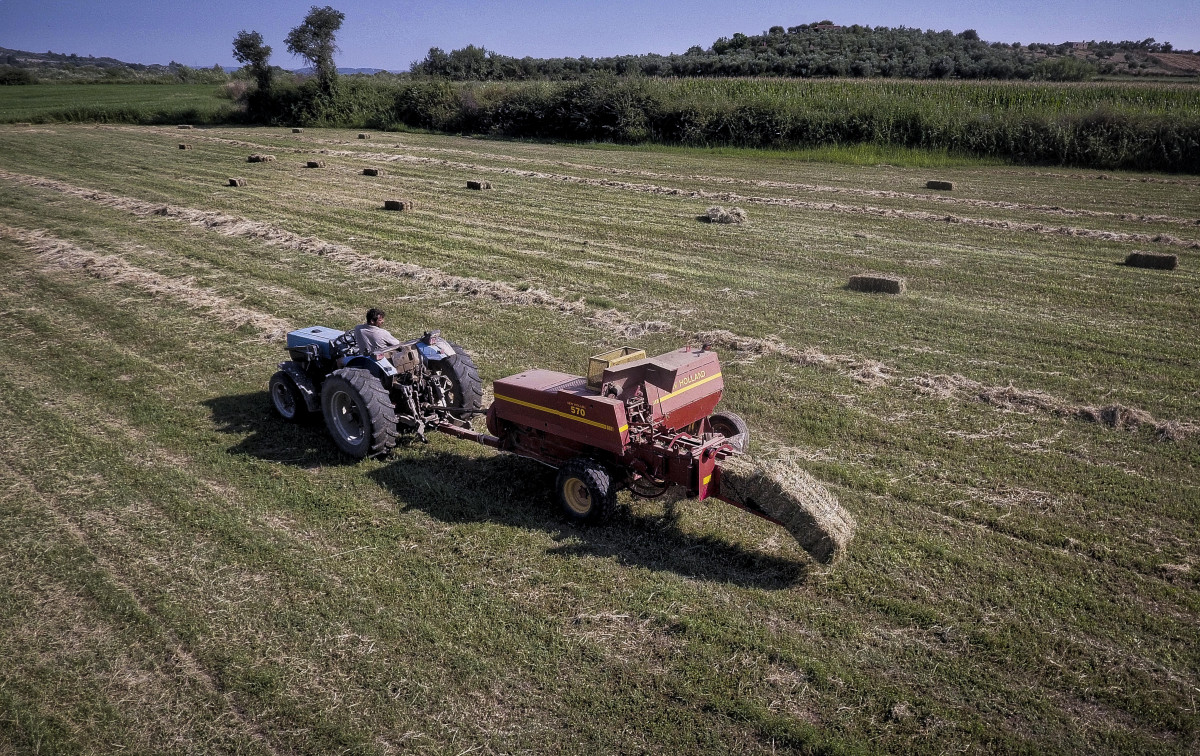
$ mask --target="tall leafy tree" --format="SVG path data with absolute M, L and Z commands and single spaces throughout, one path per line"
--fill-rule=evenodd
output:
M 238 33 L 233 42 L 233 50 L 235 59 L 249 67 L 256 80 L 259 90 L 264 92 L 269 91 L 272 85 L 272 71 L 269 65 L 269 59 L 272 51 L 271 47 L 264 44 L 261 34 L 255 31 L 249 32 L 243 30 Z
M 333 56 L 338 50 L 335 40 L 336 32 L 340 29 L 345 17 L 343 13 L 329 6 L 320 7 L 312 6 L 302 23 L 290 31 L 285 40 L 288 49 L 292 54 L 304 57 L 313 65 L 322 88 L 327 91 L 333 88 L 337 76 Z

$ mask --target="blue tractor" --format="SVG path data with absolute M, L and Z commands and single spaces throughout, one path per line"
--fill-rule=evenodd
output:
M 475 363 L 465 349 L 442 338 L 437 330 L 378 354 L 363 354 L 353 333 L 317 326 L 288 332 L 286 347 L 291 359 L 279 364 L 279 370 L 270 378 L 269 389 L 274 407 L 283 419 L 295 422 L 321 414 L 328 430 L 339 449 L 357 459 L 385 454 L 395 446 L 400 435 L 409 432 L 424 441 L 427 430 L 449 425 L 468 428 L 472 416 L 481 412 L 482 386 Z

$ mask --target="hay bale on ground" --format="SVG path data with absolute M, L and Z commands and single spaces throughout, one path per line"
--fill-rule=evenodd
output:
M 275 162 L 277 158 L 273 155 L 265 154 L 253 154 L 248 157 L 247 162 L 251 163 L 270 162 Z
M 241 178 L 228 178 L 228 185 L 232 187 L 243 187 L 247 185 L 246 179 Z
M 180 150 L 192 150 L 193 148 L 191 144 L 184 143 L 180 143 L 178 146 Z
M 371 176 L 381 176 L 385 173 L 382 169 L 374 168 L 367 168 L 362 171 L 362 175 Z
M 848 286 L 850 290 L 869 293 L 903 294 L 906 290 L 906 284 L 905 279 L 896 276 L 874 275 L 864 275 L 850 276 Z
M 177 126 L 178 129 L 183 130 L 189 130 L 193 129 L 193 125 L 191 125 L 182 124 Z
M 307 161 L 307 168 L 324 168 L 326 165 L 324 161 Z
M 388 210 L 405 212 L 413 209 L 413 202 L 409 200 L 385 200 L 383 209 Z
M 735 207 L 727 209 L 723 207 L 716 206 L 708 208 L 706 215 L 701 217 L 712 223 L 733 224 L 740 224 L 746 222 L 747 214 L 743 209 Z
M 484 190 L 492 188 L 490 183 L 485 181 L 467 181 L 467 188 L 473 190 Z
M 744 456 L 732 456 L 722 462 L 719 483 L 720 495 L 745 506 L 762 511 L 780 523 L 814 559 L 824 564 L 834 563 L 843 556 L 853 538 L 856 524 L 852 516 L 839 505 L 835 497 L 811 475 L 791 462 L 780 459 L 754 459 Z
M 1133 251 L 1127 256 L 1124 263 L 1126 266 L 1152 269 L 1175 270 L 1179 264 L 1177 254 L 1141 251 Z
M 298 134 L 303 132 L 303 128 L 292 128 L 292 133 L 294 134 Z
M 364 139 L 362 140 L 370 139 L 370 135 L 365 133 L 359 133 L 358 135 L 358 139 Z
M 926 185 L 926 188 L 936 190 L 941 190 L 950 191 L 954 189 L 954 185 L 951 181 L 929 180 Z

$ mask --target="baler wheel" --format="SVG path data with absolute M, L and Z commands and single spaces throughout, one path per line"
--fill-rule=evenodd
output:
M 286 372 L 279 370 L 270 379 L 269 388 L 274 408 L 283 419 L 290 422 L 298 422 L 305 419 L 308 413 L 307 406 L 294 381 Z
M 556 479 L 555 498 L 568 516 L 577 521 L 600 522 L 609 518 L 615 506 L 616 494 L 610 473 L 602 466 L 589 458 L 579 457 L 569 461 L 560 468 Z
M 750 438 L 748 426 L 740 416 L 731 412 L 718 412 L 709 417 L 709 425 L 712 431 L 719 433 L 732 440 L 732 444 L 736 451 L 746 453 L 749 447 Z
M 435 369 L 447 377 L 451 381 L 452 390 L 447 399 L 448 406 L 461 409 L 476 410 L 481 409 L 483 390 L 477 367 L 469 354 L 459 344 L 449 343 L 457 354 L 449 360 L 436 363 Z M 471 427 L 471 416 L 462 416 L 455 419 L 455 422 L 463 427 Z
M 327 428 L 338 447 L 348 455 L 360 459 L 387 453 L 396 444 L 398 420 L 388 392 L 370 371 L 360 368 L 343 368 L 334 372 L 326 379 L 322 388 L 322 408 Z

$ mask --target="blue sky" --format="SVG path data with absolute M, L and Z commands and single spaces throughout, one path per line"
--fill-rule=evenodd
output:
M 828 0 L 806 2 L 713 0 L 433 0 L 412 3 L 396 0 L 316 0 L 316 5 L 330 4 L 347 15 L 338 39 L 342 52 L 335 58 L 339 66 L 405 70 L 435 45 L 448 51 L 472 43 L 506 55 L 541 57 L 683 52 L 694 43 L 706 48 L 717 38 L 739 32 L 755 35 L 774 25 L 789 26 L 829 19 L 837 23 L 960 31 L 972 27 L 987 41 L 1054 42 L 1089 40 L 1139 40 L 1151 37 L 1181 49 L 1200 50 L 1200 0 L 1037 0 L 863 0 L 857 3 Z M 105 56 L 138 63 L 166 63 L 172 60 L 192 66 L 234 65 L 230 43 L 239 30 L 258 30 L 274 50 L 272 63 L 291 69 L 305 64 L 285 51 L 284 37 L 304 16 L 315 0 L 212 0 L 182 2 L 171 0 L 0 0 L 0 47 Z

